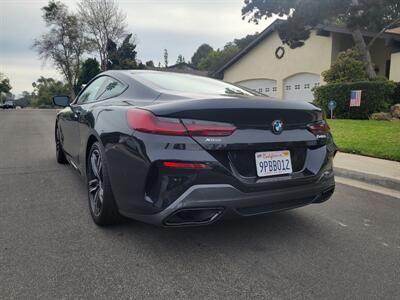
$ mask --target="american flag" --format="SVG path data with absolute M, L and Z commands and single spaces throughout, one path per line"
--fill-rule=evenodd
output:
M 351 92 L 350 107 L 359 107 L 361 104 L 361 98 L 362 90 L 354 90 L 352 91 Z

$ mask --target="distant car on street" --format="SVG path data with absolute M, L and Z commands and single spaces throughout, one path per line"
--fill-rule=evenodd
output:
M 5 101 L 5 102 L 2 106 L 3 109 L 14 109 L 15 107 L 13 101 Z

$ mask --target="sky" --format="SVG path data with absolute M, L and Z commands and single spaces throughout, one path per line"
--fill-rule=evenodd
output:
M 223 47 L 226 42 L 257 32 L 261 32 L 272 20 L 263 21 L 258 25 L 242 20 L 241 15 L 241 9 L 245 0 L 120 0 L 116 0 L 122 10 L 126 13 L 128 26 L 127 31 L 136 35 L 138 58 L 142 61 L 153 60 L 156 65 L 163 60 L 163 50 L 167 48 L 169 55 L 169 63 L 174 64 L 179 53 L 189 60 L 197 48 L 203 43 L 207 43 L 216 48 Z M 41 16 L 42 16 L 41 8 L 48 3 L 43 0 L 0 0 L 0 72 L 5 74 L 9 78 L 13 88 L 11 92 L 18 95 L 24 90 L 32 91 L 32 83 L 41 76 L 63 79 L 49 61 L 45 63 L 39 59 L 37 54 L 31 47 L 34 39 L 47 31 Z M 78 0 L 63 1 L 72 11 L 76 11 L 76 4 Z

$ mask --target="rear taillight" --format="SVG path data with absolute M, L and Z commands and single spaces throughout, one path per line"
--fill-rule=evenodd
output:
M 172 135 L 181 136 L 188 135 L 186 129 L 178 119 L 166 118 L 161 118 L 157 117 L 150 112 L 145 110 L 139 109 L 132 109 L 128 111 L 127 116 L 128 123 L 131 128 L 141 132 L 165 135 Z
M 186 128 L 190 136 L 228 136 L 232 134 L 236 129 L 236 127 L 230 124 L 213 122 L 209 122 L 193 120 L 188 120 L 184 119 L 186 120 L 182 120 L 184 125 Z
M 327 134 L 330 130 L 329 125 L 325 122 L 327 121 L 321 121 L 307 125 L 307 129 L 312 133 L 315 135 Z
M 158 117 L 148 111 L 140 109 L 132 109 L 128 111 L 127 116 L 128 123 L 131 128 L 141 132 L 143 132 L 164 135 L 187 136 L 230 136 L 236 129 L 236 127 L 230 124 L 214 122 L 209 122 L 193 120 L 183 120 L 182 123 L 179 119 L 169 118 L 164 118 Z

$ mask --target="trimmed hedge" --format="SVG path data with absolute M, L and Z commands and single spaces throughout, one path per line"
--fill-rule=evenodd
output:
M 395 88 L 393 93 L 390 98 L 391 98 L 391 105 L 397 104 L 400 103 L 400 82 L 398 82 L 395 84 Z
M 359 119 L 368 119 L 372 113 L 384 111 L 388 111 L 394 99 L 392 99 L 396 84 L 392 81 L 384 80 L 380 81 L 363 81 L 351 83 L 335 83 L 324 85 L 314 89 L 314 103 L 323 109 L 326 115 L 330 114 L 327 104 L 331 100 L 335 100 L 337 104 L 334 114 L 336 118 Z M 362 90 L 361 107 L 349 107 L 351 94 L 351 90 Z

